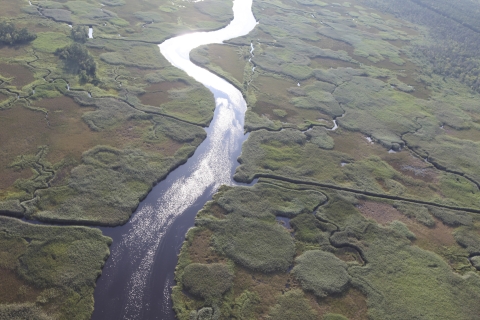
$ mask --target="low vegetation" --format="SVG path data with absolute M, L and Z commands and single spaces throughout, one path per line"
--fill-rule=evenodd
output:
M 1 260 L 0 267 L 2 274 L 0 278 L 3 284 L 0 290 L 0 319 L 49 319 L 53 318 L 62 319 L 74 318 L 79 319 L 89 319 L 93 309 L 93 291 L 95 287 L 95 282 L 109 253 L 110 238 L 102 236 L 100 231 L 94 229 L 79 227 L 57 227 L 34 225 L 28 224 L 12 218 L 0 217 L 1 224 L 0 237 L 0 254 Z
M 177 276 L 191 263 L 210 261 L 234 264 L 233 288 L 222 297 L 221 317 L 232 318 L 235 303 L 246 291 L 258 294 L 258 302 L 252 304 L 252 318 L 279 319 L 438 319 L 475 319 L 479 311 L 475 299 L 479 299 L 478 216 L 462 209 L 477 209 L 480 200 L 478 170 L 478 108 L 475 82 L 477 50 L 465 42 L 464 34 L 473 34 L 476 25 L 471 12 L 464 15 L 465 9 L 478 6 L 466 1 L 454 5 L 445 1 L 413 0 L 409 1 L 358 0 L 351 2 L 255 2 L 253 8 L 259 24 L 250 35 L 230 40 L 223 52 L 217 44 L 199 48 L 191 55 L 195 63 L 225 77 L 243 91 L 248 103 L 245 128 L 250 134 L 243 147 L 235 177 L 238 182 L 249 183 L 260 177 L 254 187 L 223 187 L 197 216 L 195 236 L 190 236 L 182 249 Z M 270 245 L 283 246 L 262 236 L 271 233 L 266 225 L 275 223 L 274 215 L 278 224 L 294 243 L 292 269 L 263 269 L 249 262 L 249 256 L 264 262 L 280 249 L 260 251 Z M 178 317 L 185 320 L 189 310 L 215 307 L 179 292 L 177 288 L 173 297 Z M 323 197 L 303 197 L 319 192 Z M 450 62 L 458 53 L 464 56 Z M 222 60 L 227 56 L 231 64 Z
M 347 264 L 339 259 L 331 253 L 317 250 L 309 250 L 296 259 L 296 266 L 293 268 L 292 273 L 299 282 L 304 290 L 311 291 L 318 297 L 322 298 L 330 294 L 340 293 L 346 290 L 350 282 L 350 277 L 347 271 Z
M 0 135 L 3 141 L 0 156 L 0 214 L 48 222 L 114 226 L 125 223 L 152 186 L 189 158 L 206 136 L 204 128 L 212 118 L 215 104 L 212 94 L 183 72 L 171 66 L 159 52 L 157 44 L 169 37 L 195 29 L 212 30 L 224 26 L 232 17 L 231 2 L 209 0 L 203 3 L 177 1 L 165 3 L 149 0 L 138 3 L 120 0 L 94 1 L 43 1 L 21 2 L 9 0 L 3 3 L 0 15 Z M 108 251 L 108 240 L 95 230 L 65 227 L 45 228 L 52 235 L 21 235 L 13 237 L 15 225 L 2 223 L 1 239 L 8 238 L 0 249 L 25 247 L 21 254 L 1 253 L 0 319 L 90 319 L 93 306 L 93 289 Z M 87 26 L 93 28 L 93 39 L 88 39 Z M 148 17 L 137 12 L 150 13 Z
M 194 295 L 201 297 L 207 300 L 212 300 L 219 299 L 226 291 L 230 289 L 232 285 L 233 275 L 227 266 L 220 264 L 205 264 L 191 263 L 184 269 L 182 282 L 187 291 Z
M 212 228 L 215 233 L 213 240 L 216 248 L 238 264 L 250 269 L 264 272 L 285 271 L 292 263 L 295 250 L 294 243 L 288 232 L 278 224 L 263 222 L 256 219 L 246 218 L 239 217 L 235 215 L 231 215 L 223 221 L 212 221 L 204 222 L 206 226 Z
M 269 319 L 280 319 L 278 320 L 286 319 L 297 320 L 304 319 L 309 320 L 318 319 L 318 315 L 309 304 L 309 300 L 305 298 L 305 297 L 301 290 L 292 290 L 283 295 L 278 297 L 277 302 L 272 308 L 269 314 Z

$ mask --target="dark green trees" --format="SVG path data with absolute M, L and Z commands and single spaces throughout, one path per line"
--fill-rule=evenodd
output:
M 0 22 L 0 43 L 7 44 L 9 45 L 23 43 L 31 41 L 35 39 L 36 35 L 30 32 L 25 28 L 18 30 L 12 23 L 8 22 Z
M 75 42 L 84 43 L 85 43 L 88 37 L 88 31 L 86 27 L 85 26 L 77 25 L 78 26 L 74 26 L 71 31 L 71 37 Z
M 57 55 L 62 59 L 65 60 L 65 65 L 68 72 L 76 74 L 80 74 L 82 80 L 86 81 L 90 76 L 95 78 L 96 70 L 96 64 L 93 57 L 89 53 L 84 44 L 75 43 L 62 49 L 58 49 L 55 53 Z

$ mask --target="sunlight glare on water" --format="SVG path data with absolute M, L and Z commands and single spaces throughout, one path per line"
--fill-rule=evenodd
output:
M 214 192 L 222 184 L 232 184 L 232 170 L 237 164 L 231 157 L 240 148 L 239 143 L 243 137 L 243 125 L 246 103 L 239 91 L 225 80 L 193 64 L 189 59 L 189 53 L 193 48 L 210 43 L 221 43 L 225 40 L 245 35 L 255 27 L 256 22 L 251 11 L 252 0 L 235 0 L 233 5 L 234 19 L 227 27 L 217 31 L 188 34 L 170 39 L 159 45 L 160 51 L 173 66 L 181 69 L 211 90 L 215 95 L 216 109 L 215 116 L 209 128 L 207 138 L 188 163 L 192 166 L 185 166 L 184 171 L 156 200 L 139 207 L 139 209 L 125 227 L 127 231 L 111 247 L 112 254 L 104 272 L 108 286 L 117 280 L 126 283 L 125 292 L 121 295 L 125 302 L 120 302 L 122 310 L 121 319 L 145 319 L 145 309 L 149 307 L 145 302 L 149 281 L 152 276 L 154 261 L 164 258 L 158 254 L 166 233 L 176 218 L 195 203 L 205 192 Z M 168 278 L 158 299 L 163 299 L 163 304 L 168 305 L 171 282 Z M 125 278 L 118 279 L 119 270 L 132 270 Z

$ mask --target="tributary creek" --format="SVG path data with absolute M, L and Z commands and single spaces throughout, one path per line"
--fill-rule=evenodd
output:
M 223 79 L 193 64 L 189 58 L 189 52 L 196 47 L 211 43 L 220 43 L 226 40 L 248 34 L 255 27 L 256 22 L 251 10 L 252 0 L 235 0 L 233 6 L 234 18 L 228 26 L 217 31 L 192 33 L 170 39 L 159 45 L 160 51 L 172 65 L 183 70 L 192 77 L 207 87 L 214 95 L 216 106 L 214 117 L 207 130 L 207 137 L 187 163 L 169 174 L 167 178 L 154 187 L 147 197 L 139 206 L 128 223 L 123 226 L 115 228 L 101 228 L 104 234 L 113 238 L 110 256 L 97 283 L 95 291 L 95 308 L 92 319 L 97 320 L 122 319 L 175 319 L 170 299 L 170 289 L 174 282 L 173 278 L 179 250 L 184 240 L 186 232 L 194 223 L 195 215 L 212 196 L 215 191 L 223 184 L 230 185 L 234 184 L 232 178 L 245 136 L 243 129 L 246 104 L 240 91 Z

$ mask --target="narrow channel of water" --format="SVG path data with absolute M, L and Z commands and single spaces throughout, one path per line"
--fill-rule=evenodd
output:
M 172 38 L 159 45 L 161 53 L 175 66 L 183 70 L 211 90 L 215 97 L 216 105 L 214 117 L 207 130 L 207 138 L 199 147 L 192 158 L 157 185 L 140 205 L 128 223 L 122 227 L 112 228 L 102 228 L 104 234 L 112 237 L 114 241 L 111 247 L 111 255 L 106 264 L 95 291 L 95 308 L 92 319 L 97 320 L 120 319 L 175 319 L 170 300 L 170 287 L 174 284 L 173 277 L 178 252 L 184 240 L 185 233 L 193 224 L 196 213 L 222 184 L 233 185 L 232 177 L 237 164 L 237 158 L 241 151 L 241 146 L 246 137 L 243 133 L 246 103 L 241 94 L 235 87 L 217 76 L 193 64 L 189 59 L 189 51 L 201 45 L 212 43 L 220 43 L 226 40 L 248 34 L 255 26 L 256 22 L 251 10 L 252 0 L 235 0 L 233 5 L 234 19 L 226 28 L 211 32 L 200 32 Z

